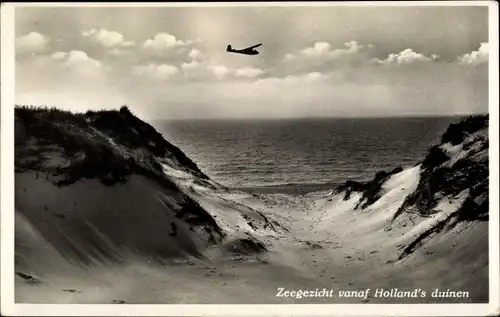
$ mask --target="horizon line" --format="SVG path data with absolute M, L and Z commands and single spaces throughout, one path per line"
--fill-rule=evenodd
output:
M 239 121 L 249 121 L 260 120 L 264 121 L 266 120 L 270 121 L 279 120 L 306 120 L 310 119 L 314 120 L 321 119 L 398 119 L 421 118 L 446 118 L 459 117 L 476 116 L 489 115 L 489 112 L 479 112 L 477 113 L 449 114 L 439 114 L 435 115 L 429 114 L 395 115 L 380 115 L 364 116 L 360 115 L 358 116 L 354 115 L 350 116 L 308 116 L 286 117 L 214 117 L 206 118 L 194 117 L 190 118 L 186 117 L 180 118 L 162 118 L 148 119 L 154 121 L 228 121 L 232 120 Z

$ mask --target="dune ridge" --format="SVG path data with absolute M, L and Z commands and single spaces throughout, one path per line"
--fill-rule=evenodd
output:
M 42 237 L 52 245 L 68 260 L 80 265 L 89 265 L 95 262 L 121 262 L 125 253 L 131 253 L 161 261 L 188 256 L 202 257 L 201 250 L 222 241 L 225 235 L 213 217 L 194 200 L 165 170 L 169 168 L 179 173 L 189 175 L 195 183 L 207 188 L 227 190 L 222 186 L 213 182 L 188 158 L 176 147 L 165 140 L 149 125 L 138 119 L 124 106 L 118 111 L 89 112 L 82 114 L 73 114 L 55 109 L 17 107 L 16 112 L 16 211 L 36 227 Z

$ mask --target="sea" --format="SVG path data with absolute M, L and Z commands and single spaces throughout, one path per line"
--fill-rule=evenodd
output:
M 439 142 L 440 138 L 451 122 L 459 121 L 459 117 L 420 117 L 416 118 L 325 118 L 279 119 L 161 120 L 152 121 L 152 125 L 169 141 L 178 147 L 199 166 L 201 170 L 215 181 L 225 186 L 254 193 L 269 193 L 300 194 L 331 189 L 348 180 L 365 181 L 372 179 L 377 172 L 383 170 L 389 171 L 399 166 L 406 168 L 419 163 L 425 156 L 429 147 Z

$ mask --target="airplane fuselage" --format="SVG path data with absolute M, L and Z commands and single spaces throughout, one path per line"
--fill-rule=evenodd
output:
M 258 51 L 252 48 L 248 48 L 240 50 L 231 48 L 233 47 L 230 46 L 232 45 L 228 45 L 226 52 L 227 50 L 227 52 L 243 54 L 248 55 L 258 55 L 259 53 Z
M 235 53 L 250 55 L 255 55 L 259 54 L 259 52 L 255 50 L 247 50 L 249 51 L 242 50 L 238 50 L 230 49 L 232 50 L 227 50 L 228 52 Z

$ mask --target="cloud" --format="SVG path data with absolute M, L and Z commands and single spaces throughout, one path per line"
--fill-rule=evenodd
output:
M 296 56 L 289 53 L 284 56 L 284 61 L 293 61 L 299 58 L 333 59 L 348 55 L 357 53 L 361 51 L 365 46 L 360 44 L 356 41 L 350 41 L 344 43 L 344 48 L 332 49 L 332 45 L 328 42 L 324 41 L 320 41 L 315 43 L 312 47 L 308 47 L 300 51 L 300 53 Z
M 99 44 L 103 47 L 108 48 L 116 48 L 120 47 L 123 48 L 127 47 L 131 47 L 135 45 L 135 43 L 131 41 L 125 41 L 124 36 L 120 33 L 115 31 L 111 31 L 106 29 L 101 29 L 97 30 L 92 28 L 91 30 L 87 30 L 82 32 L 82 36 L 91 40 Z
M 254 78 L 255 78 L 264 74 L 265 74 L 265 71 L 259 68 L 246 67 L 242 67 L 244 68 L 241 68 L 234 70 L 233 74 L 237 77 Z
M 318 57 L 327 55 L 330 51 L 331 47 L 330 43 L 326 42 L 316 42 L 313 47 L 309 47 L 302 50 L 301 53 L 306 56 L 314 57 Z
M 195 60 L 200 60 L 204 59 L 204 54 L 199 50 L 195 48 L 193 48 L 189 53 L 188 55 L 192 60 L 197 61 Z
M 481 64 L 488 63 L 489 55 L 489 44 L 487 43 L 480 43 L 480 48 L 476 51 L 472 51 L 471 53 L 465 54 L 459 57 L 458 59 L 459 63 L 467 65 L 477 65 Z
M 215 76 L 219 79 L 222 79 L 231 72 L 230 71 L 225 65 L 208 65 L 208 67 L 207 68 L 212 71 Z
M 180 66 L 186 78 L 197 81 L 208 81 L 215 80 L 219 81 L 224 80 L 234 80 L 238 79 L 243 80 L 253 80 L 266 74 L 266 70 L 260 68 L 247 66 L 231 68 L 213 59 L 211 55 L 206 54 L 197 48 L 193 48 L 185 55 L 191 60 L 188 62 L 183 62 Z
M 188 63 L 182 63 L 181 68 L 185 71 L 193 70 L 196 69 L 200 69 L 198 68 L 202 67 L 202 64 L 194 60 Z
M 296 59 L 296 56 L 290 53 L 289 53 L 285 54 L 285 55 L 283 59 L 284 62 L 288 62 L 293 61 Z
M 224 65 L 219 64 L 214 62 L 207 58 L 208 57 L 197 48 L 193 48 L 185 55 L 191 60 L 188 62 L 183 62 L 180 67 L 183 70 L 184 76 L 190 80 L 200 81 L 204 81 L 212 79 L 224 79 L 231 71 Z M 178 58 L 183 59 L 182 54 Z
M 17 38 L 15 43 L 16 53 L 20 54 L 37 53 L 42 52 L 46 50 L 49 42 L 48 38 L 41 34 L 37 32 L 32 32 L 28 34 Z
M 256 85 L 293 85 L 314 84 L 325 83 L 331 76 L 318 72 L 310 72 L 310 73 L 299 75 L 290 75 L 283 77 L 271 77 L 260 79 L 255 82 Z
M 364 47 L 365 46 L 361 45 L 355 41 L 350 41 L 345 43 L 344 44 L 346 48 L 347 49 L 337 49 L 332 52 L 334 56 L 336 55 L 351 54 L 356 53 L 362 50 Z
M 383 60 L 377 59 L 372 59 L 371 62 L 376 64 L 393 65 L 400 65 L 411 64 L 417 62 L 430 62 L 435 60 L 439 58 L 439 55 L 433 54 L 429 57 L 421 53 L 414 52 L 411 48 L 407 48 L 399 53 L 393 53 L 389 54 L 387 58 Z
M 181 64 L 181 68 L 185 71 L 196 70 L 206 66 L 207 60 L 206 62 L 204 54 L 199 50 L 194 48 L 188 53 L 188 57 L 192 60 L 188 63 L 185 62 Z
M 144 76 L 151 79 L 158 80 L 165 80 L 170 78 L 179 73 L 179 71 L 177 67 L 173 65 L 161 64 L 156 64 L 150 63 L 152 64 L 134 66 L 132 69 L 132 75 Z
M 105 107 L 116 107 L 116 105 L 125 102 L 123 96 L 109 77 L 108 67 L 100 61 L 93 58 L 83 51 L 78 50 L 70 51 L 57 51 L 49 54 L 37 55 L 22 59 L 16 61 L 16 103 L 37 105 L 44 104 L 68 109 L 78 109 L 83 111 L 89 109 L 97 109 Z
M 110 56 L 117 57 L 122 56 L 124 51 L 122 49 L 118 48 L 114 48 L 112 49 L 107 52 Z
M 64 59 L 64 65 L 69 66 L 71 66 L 85 64 L 85 66 L 101 67 L 101 66 L 100 62 L 96 60 L 89 57 L 85 52 L 81 51 L 71 51 L 67 53 L 63 52 L 57 52 L 52 55 L 52 57 L 58 60 Z
M 206 61 L 200 62 L 194 61 L 190 61 L 192 62 L 182 64 L 181 67 L 183 71 L 184 77 L 186 79 L 189 81 L 194 81 L 198 82 L 200 81 L 204 82 L 216 80 L 222 80 L 228 78 L 230 71 L 225 65 L 211 64 Z
M 167 33 L 160 33 L 149 39 L 144 37 L 135 48 L 129 45 L 122 34 L 104 29 L 94 29 L 81 33 L 83 37 L 100 45 L 87 45 L 85 50 L 72 50 L 54 43 L 49 47 L 47 38 L 31 35 L 30 45 L 24 44 L 31 51 L 38 49 L 44 54 L 28 55 L 16 61 L 21 67 L 16 67 L 20 100 L 31 100 L 49 101 L 87 108 L 123 100 L 143 106 L 145 114 L 150 109 L 157 109 L 160 116 L 226 116 L 353 115 L 392 114 L 400 110 L 399 105 L 409 103 L 407 110 L 419 113 L 432 113 L 437 104 L 446 112 L 449 106 L 461 111 L 470 108 L 484 109 L 483 88 L 487 86 L 487 77 L 483 76 L 484 67 L 460 67 L 458 62 L 441 62 L 437 54 L 416 52 L 410 48 L 395 49 L 392 54 L 375 56 L 373 46 L 369 42 L 347 41 L 336 46 L 329 41 L 319 41 L 275 57 L 283 57 L 282 62 L 270 62 L 264 59 L 230 59 L 200 42 L 179 39 Z M 475 65 L 488 62 L 488 43 L 482 43 L 477 50 L 459 57 L 460 64 Z M 169 106 L 157 108 L 159 99 Z M 235 102 L 242 106 L 234 108 Z M 105 52 L 96 48 L 106 48 Z
M 201 62 L 191 61 L 192 62 L 182 64 L 181 67 L 188 78 L 207 81 L 214 79 L 220 80 L 243 79 L 252 80 L 262 76 L 267 72 L 263 69 L 251 67 L 245 67 L 233 69 L 229 68 L 225 65 L 212 63 L 208 61 Z
M 321 41 L 315 42 L 312 46 L 304 48 L 295 53 L 289 53 L 285 54 L 282 60 L 282 64 L 275 68 L 277 76 L 295 75 L 312 73 L 317 72 L 323 73 L 336 69 L 358 67 L 368 62 L 370 50 L 365 45 L 353 40 L 344 42 L 342 46 L 336 48 L 330 43 L 326 41 Z
M 85 84 L 88 82 L 101 83 L 105 81 L 108 69 L 99 61 L 88 56 L 85 52 L 77 50 L 66 52 L 58 51 L 48 55 L 44 55 L 34 56 L 28 59 L 24 59 L 18 62 L 16 66 L 16 72 L 20 77 L 19 82 L 27 81 L 31 83 L 36 80 L 39 80 L 38 86 L 52 85 L 55 87 L 58 85 L 67 85 L 71 84 L 78 85 Z
M 185 47 L 191 44 L 196 43 L 196 41 L 183 41 L 179 40 L 173 35 L 163 32 L 155 35 L 154 38 L 145 41 L 142 46 L 145 50 L 152 53 L 161 55 L 175 48 Z
M 67 53 L 65 52 L 56 52 L 52 54 L 51 58 L 56 60 L 60 60 L 64 59 L 67 55 Z
M 94 77 L 103 75 L 104 70 L 103 65 L 99 61 L 89 57 L 85 52 L 76 50 L 75 51 L 65 52 L 56 52 L 51 55 L 51 59 L 57 62 L 57 66 L 64 69 L 69 70 L 73 73 L 77 74 L 84 77 Z

